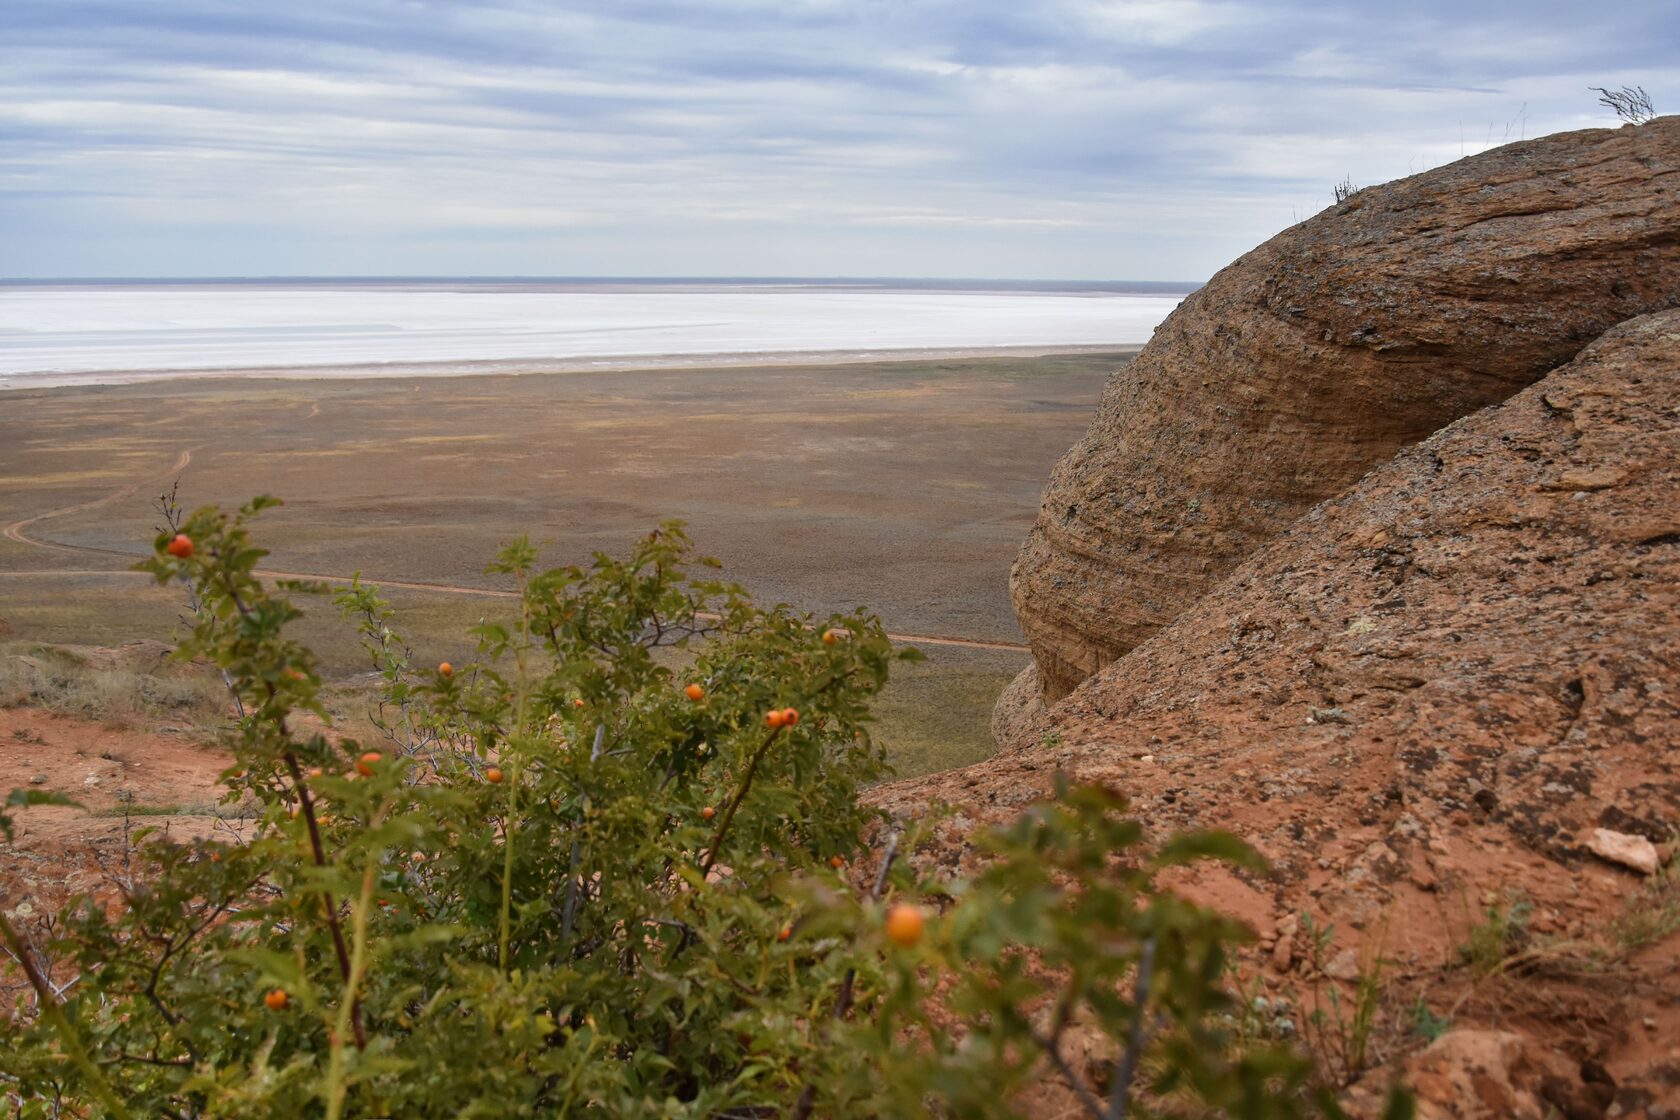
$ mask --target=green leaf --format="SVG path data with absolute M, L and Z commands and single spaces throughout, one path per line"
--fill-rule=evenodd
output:
M 1414 1120 L 1416 1113 L 1416 1097 L 1403 1086 L 1396 1085 L 1391 1088 L 1383 1114 L 1383 1120 Z
M 1219 860 L 1259 873 L 1265 872 L 1268 865 L 1264 858 L 1251 846 L 1234 834 L 1221 830 L 1201 830 L 1176 834 L 1163 844 L 1153 861 L 1158 868 L 1186 864 L 1207 859 Z
M 274 949 L 253 946 L 226 951 L 224 955 L 227 960 L 244 965 L 259 973 L 264 984 L 279 987 L 293 994 L 300 994 L 308 990 L 308 982 L 294 955 Z

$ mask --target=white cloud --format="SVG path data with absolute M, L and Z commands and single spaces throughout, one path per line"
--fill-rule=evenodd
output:
M 0 27 L 9 45 L 0 96 L 0 269 L 26 275 L 329 272 L 350 260 L 357 272 L 655 272 L 693 274 L 845 273 L 1196 279 L 1325 202 L 1343 174 L 1365 184 L 1423 169 L 1503 139 L 1611 121 L 1584 86 L 1642 82 L 1662 106 L 1680 109 L 1680 19 L 1668 0 L 1641 0 L 1588 15 L 1554 0 L 1463 5 L 1427 0 L 1381 12 L 1314 0 L 1051 0 L 1030 6 L 1001 0 L 608 0 L 424 3 L 383 0 L 302 0 L 262 7 L 221 0 L 157 0 L 124 9 L 85 0 L 11 0 Z

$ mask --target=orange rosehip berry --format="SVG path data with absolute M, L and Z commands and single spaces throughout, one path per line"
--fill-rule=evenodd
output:
M 823 632 L 821 639 L 824 644 L 832 646 L 838 642 L 840 638 L 840 632 L 834 629 L 828 629 Z
M 792 925 L 786 924 L 778 931 L 777 938 L 778 942 L 785 942 L 791 937 L 792 931 Z
M 698 702 L 704 698 L 705 694 L 704 688 L 699 683 L 690 683 L 684 690 L 686 696 L 692 701 Z
M 439 675 L 445 678 L 451 677 L 454 671 L 451 662 L 444 661 L 439 664 L 438 669 Z
M 285 990 L 277 988 L 267 992 L 263 998 L 265 1006 L 270 1010 L 277 1012 L 286 1009 L 289 1004 L 289 995 Z
M 504 779 L 504 773 L 499 767 L 490 767 L 485 772 L 484 776 L 486 781 L 492 784 L 501 784 Z
M 784 726 L 791 727 L 797 724 L 800 717 L 799 712 L 795 709 L 791 707 L 783 710 L 782 714 Z
M 703 820 L 711 820 L 715 817 L 716 811 L 713 806 L 708 805 L 703 807 L 700 814 Z
M 574 698 L 572 707 L 580 709 L 585 707 L 585 701 L 581 698 Z
M 765 721 L 768 726 L 773 729 L 778 729 L 784 726 L 785 722 L 785 713 L 781 710 L 777 709 L 773 709 L 766 714 Z
M 375 773 L 375 768 L 383 759 L 382 753 L 375 751 L 369 751 L 360 756 L 356 764 L 356 771 L 364 777 L 370 777 Z
M 842 856 L 834 855 L 829 862 L 831 867 L 837 870 L 844 868 L 847 863 Z
M 923 935 L 925 924 L 924 918 L 919 908 L 909 904 L 900 904 L 892 907 L 886 915 L 885 926 L 888 939 L 901 948 L 911 948 L 918 944 Z
M 168 542 L 165 549 L 168 554 L 179 559 L 187 559 L 193 556 L 195 549 L 194 542 L 186 534 L 178 533 Z

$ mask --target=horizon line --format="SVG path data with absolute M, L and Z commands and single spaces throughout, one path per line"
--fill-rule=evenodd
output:
M 814 276 L 808 275 L 653 275 L 577 274 L 573 275 L 513 274 L 277 274 L 265 275 L 142 276 L 89 276 L 55 277 L 0 276 L 0 285 L 57 285 L 111 283 L 156 284 L 324 282 L 401 283 L 448 282 L 693 283 L 921 283 L 978 284 L 1141 285 L 1173 289 L 1201 287 L 1207 280 L 1086 279 L 1047 277 L 968 277 L 865 275 Z

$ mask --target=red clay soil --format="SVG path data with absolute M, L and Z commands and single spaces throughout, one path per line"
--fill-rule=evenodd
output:
M 0 866 L 0 906 L 29 918 L 50 915 L 70 894 L 102 892 L 110 875 L 122 869 L 126 829 L 154 828 L 176 837 L 198 837 L 238 823 L 217 824 L 218 775 L 231 761 L 225 753 L 194 743 L 187 734 L 121 729 L 26 708 L 0 709 L 0 791 L 33 788 L 67 794 L 81 807 L 38 806 L 14 812 L 17 824 L 15 843 L 5 847 Z
M 1458 421 L 1372 472 L 1346 494 L 1314 509 L 1153 638 L 1087 681 L 990 762 L 878 790 L 880 804 L 907 815 L 944 800 L 961 811 L 948 833 L 949 854 L 960 854 L 971 831 L 1049 793 L 1056 771 L 1124 791 L 1143 820 L 1161 832 L 1187 826 L 1228 828 L 1255 844 L 1273 863 L 1266 878 L 1203 869 L 1182 877 L 1180 888 L 1250 922 L 1260 938 L 1245 960 L 1268 994 L 1341 988 L 1344 1006 L 1358 970 L 1384 959 L 1385 1008 L 1374 1057 L 1406 1066 L 1425 1091 L 1423 1116 L 1680 1116 L 1680 933 L 1629 952 L 1631 923 L 1656 912 L 1658 880 L 1594 853 L 1605 838 L 1672 861 L 1680 791 L 1680 310 L 1631 319 L 1512 400 Z M 1490 910 L 1515 915 L 1519 930 L 1479 977 L 1461 953 Z M 1415 1026 L 1418 1001 L 1458 1030 L 1427 1054 Z M 1325 951 L 1312 954 L 1301 916 L 1335 927 Z M 1666 903 L 1680 916 L 1680 882 L 1669 883 Z

